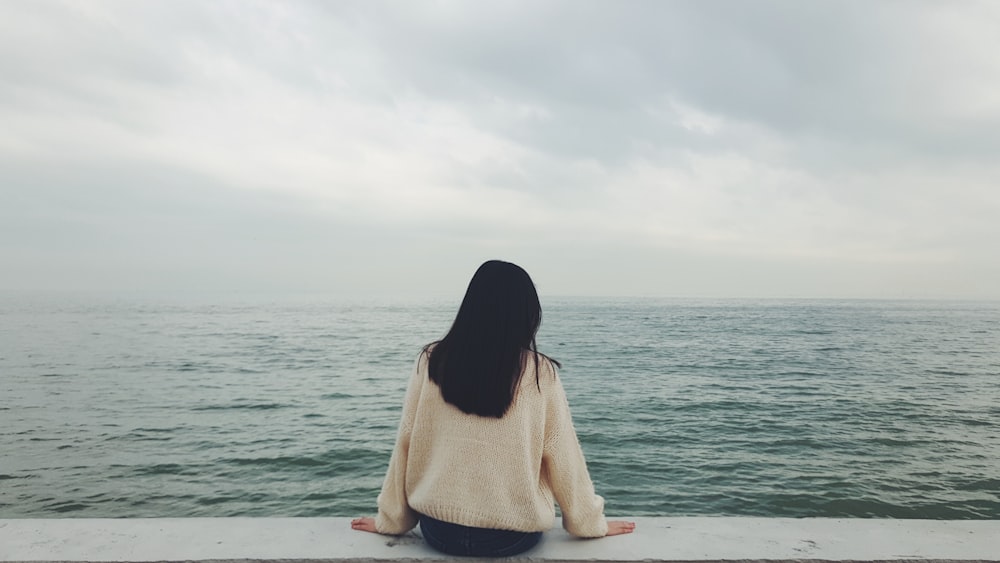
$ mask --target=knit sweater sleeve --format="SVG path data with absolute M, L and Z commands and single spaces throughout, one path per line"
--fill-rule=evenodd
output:
M 375 520 L 376 530 L 381 534 L 400 535 L 409 531 L 417 525 L 418 515 L 409 505 L 406 490 L 406 469 L 412 429 L 423 381 L 427 376 L 427 353 L 423 352 L 419 356 L 406 392 L 398 434 L 381 491 L 377 498 L 378 514 Z
M 580 537 L 601 537 L 607 534 L 607 524 L 603 513 L 604 499 L 596 494 L 586 466 L 584 455 L 574 428 L 566 395 L 558 376 L 553 368 L 553 386 L 547 398 L 543 466 L 548 475 L 555 498 L 562 512 L 563 526 L 570 534 Z

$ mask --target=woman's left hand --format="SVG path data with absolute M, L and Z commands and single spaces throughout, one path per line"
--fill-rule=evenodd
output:
M 368 517 L 363 517 L 359 518 L 356 518 L 351 521 L 351 527 L 355 530 L 377 533 L 374 518 Z

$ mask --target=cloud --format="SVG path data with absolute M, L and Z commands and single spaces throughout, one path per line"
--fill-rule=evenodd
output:
M 615 292 L 611 282 L 597 282 L 574 244 L 639 275 L 628 293 L 655 294 L 748 294 L 746 286 L 712 282 L 728 264 L 767 263 L 781 273 L 749 294 L 866 295 L 903 295 L 996 296 L 996 292 L 952 278 L 917 284 L 896 273 L 941 269 L 989 277 L 997 240 L 1000 127 L 1000 38 L 994 32 L 1000 13 L 993 3 L 636 2 L 626 5 L 561 2 L 480 4 L 444 2 L 392 5 L 357 2 L 203 2 L 85 3 L 40 1 L 0 5 L 0 193 L 6 201 L 3 251 L 17 272 L 5 286 L 29 287 L 57 272 L 92 271 L 90 285 L 110 287 L 138 262 L 151 272 L 174 272 L 162 286 L 248 284 L 265 277 L 269 287 L 303 288 L 302 278 L 346 291 L 363 291 L 372 285 L 362 272 L 315 265 L 323 252 L 382 271 L 381 260 L 419 268 L 411 253 L 428 249 L 461 264 L 508 253 L 542 265 L 544 252 L 566 257 L 567 271 L 553 274 L 563 293 Z M 664 285 L 665 274 L 639 265 L 668 256 L 692 265 L 683 285 Z M 795 271 L 817 269 L 860 280 L 846 292 Z M 233 266 L 231 258 L 281 265 L 286 275 Z M 82 253 L 102 264 L 98 269 L 68 256 Z M 133 283 L 151 285 L 152 273 Z M 154 259 L 138 247 L 158 249 Z

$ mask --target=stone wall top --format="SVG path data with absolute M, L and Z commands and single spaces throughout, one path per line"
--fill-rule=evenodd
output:
M 519 559 L 539 561 L 790 561 L 976 561 L 1000 563 L 1000 521 L 952 521 L 924 520 L 659 517 L 634 519 L 638 525 L 635 534 L 591 540 L 574 539 L 558 528 L 546 534 L 539 545 Z M 397 538 L 350 530 L 350 518 L 170 518 L 166 519 L 0 519 L 0 561 L 49 562 L 258 561 L 372 562 L 458 560 L 440 554 L 425 546 L 417 532 Z

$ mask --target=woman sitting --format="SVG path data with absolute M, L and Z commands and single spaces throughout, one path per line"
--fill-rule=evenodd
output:
M 574 536 L 592 538 L 633 532 L 634 522 L 606 521 L 603 512 L 604 500 L 596 494 L 574 429 L 566 396 L 556 370 L 559 363 L 536 351 L 535 337 L 541 321 L 541 309 L 534 284 L 525 270 L 508 262 L 488 261 L 474 275 L 449 333 L 442 339 L 425 347 L 419 356 L 405 398 L 397 440 L 378 502 L 378 517 L 353 519 L 353 529 L 396 535 L 403 534 L 419 524 L 425 541 L 436 550 L 452 555 L 503 556 L 518 554 L 534 546 L 554 521 L 554 500 L 560 504 L 563 527 Z

